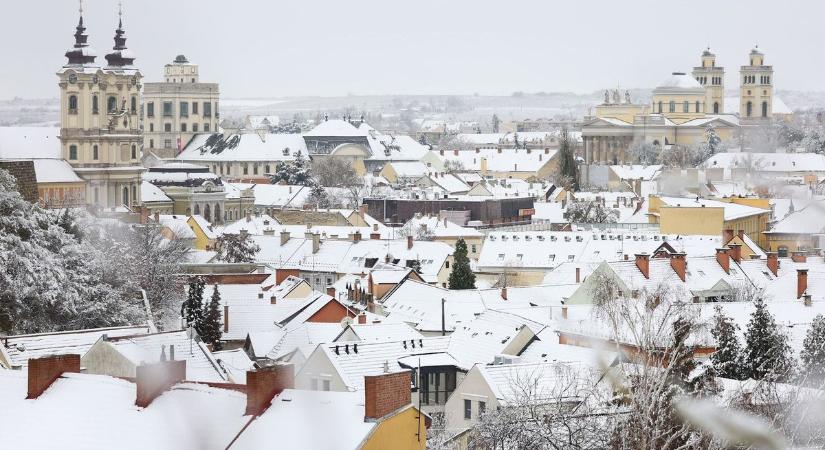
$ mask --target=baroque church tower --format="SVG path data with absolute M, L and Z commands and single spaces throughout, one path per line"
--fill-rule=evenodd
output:
M 81 5 L 79 21 L 74 35 L 75 43 L 66 53 L 67 63 L 58 71 L 60 94 L 60 136 L 62 156 L 87 183 L 86 204 L 100 208 L 135 207 L 141 204 L 140 193 L 141 175 L 146 169 L 140 164 L 142 140 L 139 117 L 141 101 L 141 72 L 132 65 L 135 59 L 127 47 L 121 12 L 115 33 L 113 51 L 105 56 L 106 64 L 103 68 L 96 62 L 97 54 L 89 45 L 83 18 Z
M 758 46 L 750 51 L 749 64 L 741 67 L 740 72 L 740 120 L 744 123 L 752 123 L 772 118 L 773 108 L 773 67 L 764 65 L 764 54 L 759 51 Z
M 706 96 L 705 102 L 707 114 L 724 114 L 724 77 L 725 75 L 724 68 L 716 65 L 716 55 L 708 48 L 701 54 L 701 66 L 694 67 L 692 74 L 697 81 L 705 88 Z

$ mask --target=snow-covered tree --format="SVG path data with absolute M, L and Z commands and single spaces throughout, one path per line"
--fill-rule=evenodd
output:
M 270 180 L 273 185 L 281 182 L 291 185 L 311 186 L 314 182 L 311 170 L 310 164 L 306 157 L 299 151 L 293 154 L 294 160 L 283 162 L 277 165 L 275 173 L 270 176 Z
M 205 285 L 205 280 L 200 276 L 195 276 L 190 278 L 188 285 L 187 298 L 182 307 L 181 314 L 185 322 L 186 326 L 194 328 L 200 332 L 201 327 L 204 314 L 203 296 Z
M 569 190 L 578 190 L 579 186 L 579 178 L 578 167 L 575 154 L 575 148 L 576 144 L 573 140 L 567 128 L 562 128 L 559 132 L 559 149 L 557 155 L 558 164 L 554 179 L 555 184 Z
M 759 297 L 754 300 L 754 308 L 745 333 L 745 348 L 743 356 L 743 378 L 750 378 L 758 380 L 766 379 L 771 381 L 776 380 L 788 380 L 793 374 L 794 364 L 792 351 L 787 341 L 787 337 L 779 329 L 774 318 L 767 309 L 767 305 L 764 299 Z
M 800 354 L 801 365 L 800 370 L 800 377 L 808 384 L 820 387 L 825 380 L 825 316 L 819 314 L 813 320 L 805 336 Z
M 594 200 L 588 200 L 586 201 L 576 201 L 569 203 L 565 212 L 565 216 L 570 223 L 616 223 L 619 218 L 619 211 L 615 209 L 604 207 L 602 203 Z
M 742 350 L 737 333 L 738 327 L 730 318 L 725 315 L 720 306 L 716 306 L 713 321 L 713 326 L 712 333 L 716 340 L 716 350 L 711 356 L 711 361 L 718 376 L 725 378 L 736 379 L 741 379 Z
M 311 187 L 309 196 L 305 199 L 305 204 L 313 205 L 319 208 L 327 208 L 331 207 L 331 202 L 326 190 L 321 184 L 316 184 Z
M 448 285 L 449 289 L 475 289 L 475 275 L 471 270 L 466 243 L 463 239 L 458 239 L 455 245 L 455 250 L 453 254 L 453 266 L 448 281 Z
M 661 147 L 648 142 L 636 142 L 627 150 L 631 159 L 635 164 L 648 165 L 653 165 L 658 163 L 660 154 Z
M 260 247 L 255 242 L 251 240 L 247 234 L 223 234 L 216 241 L 217 258 L 222 261 L 232 263 L 250 263 L 255 261 L 256 254 L 260 251 Z
M 210 300 L 204 311 L 201 325 L 198 331 L 204 342 L 212 345 L 212 350 L 215 351 L 222 349 L 221 340 L 222 333 L 221 310 L 221 298 L 217 283 L 215 284 L 213 290 Z

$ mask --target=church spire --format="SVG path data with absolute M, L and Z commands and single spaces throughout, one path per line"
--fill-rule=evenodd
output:
M 95 51 L 88 45 L 88 35 L 84 34 L 86 29 L 83 22 L 83 7 L 82 0 L 79 0 L 79 21 L 74 35 L 75 39 L 75 43 L 73 47 L 68 50 L 65 55 L 68 59 L 68 65 L 83 65 L 93 63 L 96 57 Z
M 126 46 L 126 37 L 122 22 L 122 4 L 118 3 L 118 13 L 119 19 L 117 28 L 115 31 L 113 52 L 106 55 L 105 57 L 109 67 L 118 67 L 131 66 L 135 59 Z

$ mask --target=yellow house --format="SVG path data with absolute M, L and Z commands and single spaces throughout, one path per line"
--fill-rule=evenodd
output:
M 816 201 L 809 204 L 805 207 L 788 215 L 774 224 L 772 228 L 764 233 L 767 243 L 765 248 L 769 251 L 778 252 L 780 257 L 787 257 L 792 251 L 806 251 L 821 247 L 820 239 L 823 234 L 825 219 L 825 201 Z
M 762 204 L 756 199 L 736 199 L 736 201 L 724 201 L 705 199 L 699 197 L 691 198 L 654 196 L 650 196 L 648 206 L 649 223 L 659 224 L 661 234 L 702 235 L 722 235 L 724 230 L 734 230 L 737 234 L 741 231 L 763 249 L 768 245 L 764 233 L 767 229 L 771 210 L 749 205 L 745 203 Z
M 213 226 L 200 215 L 189 216 L 186 222 L 193 232 L 195 236 L 194 241 L 194 248 L 198 250 L 211 250 L 214 246 L 215 242 L 219 236 L 213 229 Z

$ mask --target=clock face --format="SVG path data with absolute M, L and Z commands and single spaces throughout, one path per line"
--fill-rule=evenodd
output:
M 70 74 L 68 79 L 70 83 L 74 84 L 75 83 L 77 82 L 77 75 L 73 73 L 71 74 Z

